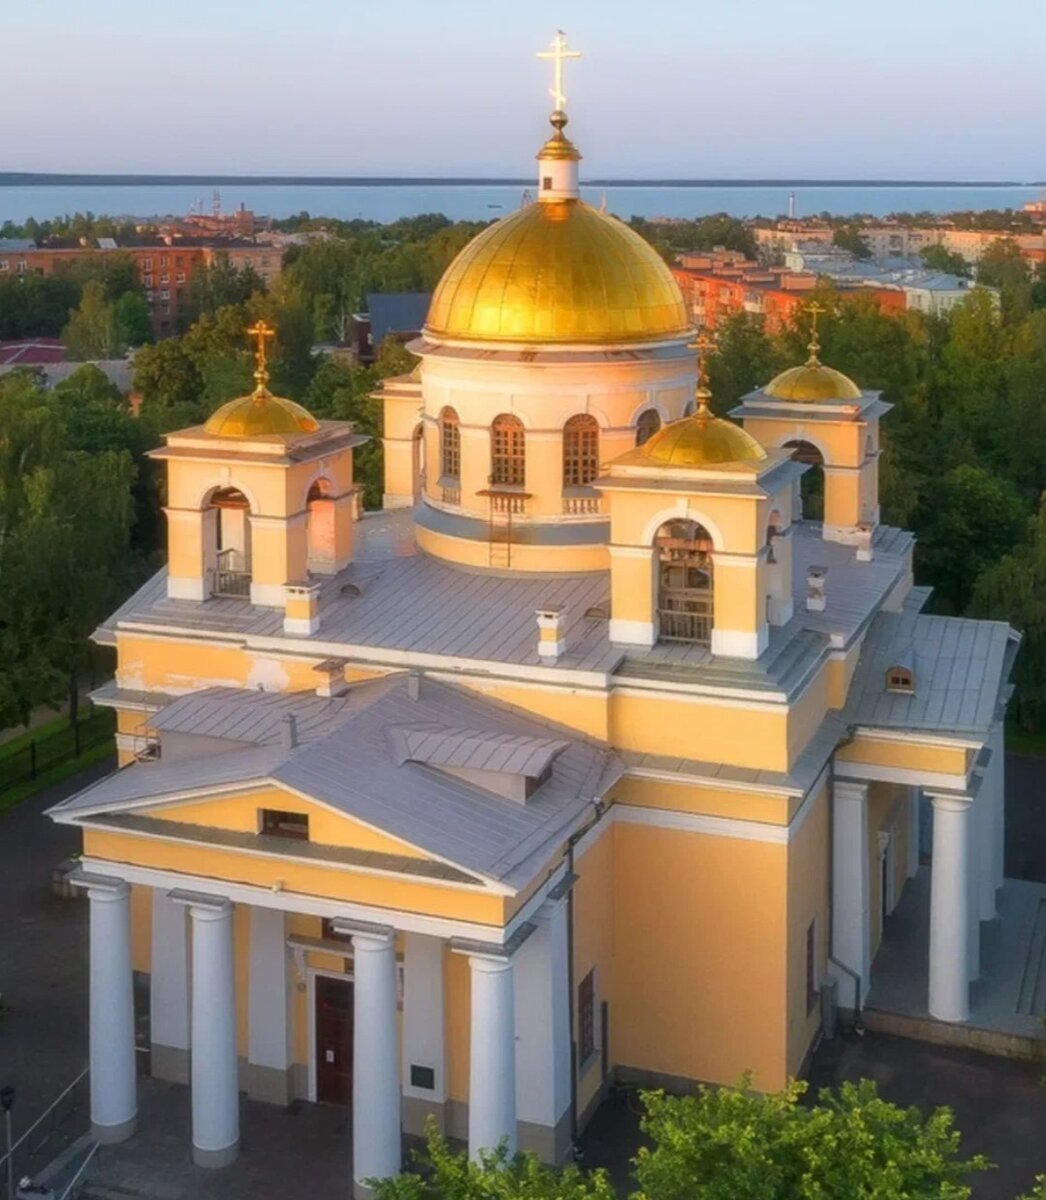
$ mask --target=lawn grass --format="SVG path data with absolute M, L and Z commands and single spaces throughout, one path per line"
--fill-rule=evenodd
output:
M 0 795 L 0 813 L 15 806 L 36 793 L 61 781 L 114 754 L 115 747 L 113 741 L 105 741 L 88 749 L 78 757 L 66 760 L 41 773 L 35 778 L 8 790 Z
M 1005 729 L 1005 745 L 1007 752 L 1046 757 L 1046 731 L 1036 732 L 1028 732 L 1013 722 L 1007 722 Z
M 0 742 L 0 761 L 21 751 L 32 742 L 52 735 L 69 726 L 69 717 L 62 715 L 57 715 L 54 719 L 34 727 L 8 740 Z

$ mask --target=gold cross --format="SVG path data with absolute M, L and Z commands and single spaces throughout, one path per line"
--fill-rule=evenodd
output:
M 708 357 L 717 352 L 718 346 L 716 338 L 702 329 L 694 342 L 689 344 L 688 348 L 697 351 L 698 355 L 697 402 L 697 415 L 708 413 L 708 401 L 711 396 L 709 385 L 708 366 Z
M 259 319 L 255 324 L 247 329 L 247 334 L 256 341 L 255 352 L 256 364 L 254 374 L 255 383 L 258 389 L 263 389 L 269 380 L 269 373 L 267 369 L 267 341 L 275 338 L 275 329 L 263 319 Z
M 554 84 L 550 91 L 556 110 L 561 111 L 566 107 L 566 97 L 563 91 L 563 62 L 568 59 L 577 59 L 581 57 L 581 52 L 567 49 L 566 34 L 561 30 L 557 30 L 556 36 L 551 43 L 551 49 L 537 53 L 537 58 L 553 60 L 554 66 Z
M 806 307 L 811 319 L 811 339 L 808 345 L 810 356 L 808 362 L 812 365 L 818 363 L 818 352 L 820 348 L 817 325 L 818 316 L 829 311 L 814 299 Z

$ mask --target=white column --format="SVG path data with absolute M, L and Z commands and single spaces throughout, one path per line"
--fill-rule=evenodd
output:
M 914 785 L 909 788 L 908 811 L 907 862 L 906 866 L 908 878 L 914 877 L 919 869 L 920 839 L 920 809 L 921 789 Z
M 250 910 L 248 999 L 248 1045 L 247 1094 L 252 1098 L 285 1105 L 292 1099 L 289 1074 L 292 1062 L 290 1008 L 289 1000 L 286 913 L 280 910 L 252 906 Z
M 503 1140 L 512 1155 L 517 1149 L 516 1111 L 515 1007 L 512 958 L 470 955 L 471 1007 L 468 1131 L 468 1146 L 470 1157 L 477 1158 L 481 1150 L 495 1150 Z
M 974 812 L 977 843 L 975 856 L 976 861 L 972 866 L 972 872 L 976 878 L 977 904 L 975 909 L 978 921 L 990 921 L 996 917 L 995 878 L 995 832 L 996 814 L 992 790 L 993 780 L 989 773 L 991 763 L 981 779 L 978 793 L 974 802 Z
M 979 875 L 978 868 L 978 833 L 979 813 L 973 803 L 967 820 L 971 828 L 967 835 L 966 885 L 967 893 L 967 957 L 966 962 L 968 979 L 972 982 L 979 977 L 980 969 Z
M 358 1197 L 370 1194 L 364 1182 L 372 1178 L 385 1178 L 399 1174 L 402 1160 L 400 1117 L 400 1095 L 397 1038 L 397 976 L 394 931 L 377 929 L 365 933 L 353 931 L 354 967 L 354 992 L 352 1140 L 354 1192 Z
M 189 1056 L 190 1036 L 189 1013 L 188 951 L 185 907 L 171 899 L 163 889 L 154 888 L 152 898 L 150 1007 L 151 1073 L 155 1077 L 185 1084 L 189 1079 Z
M 868 784 L 837 779 L 833 783 L 833 862 L 832 957 L 844 964 L 860 977 L 862 1002 L 870 987 L 870 907 L 868 805 Z M 844 975 L 839 978 L 840 1003 L 848 1008 L 852 1005 L 853 981 Z
M 522 1148 L 535 1151 L 544 1161 L 561 1162 L 569 1145 L 570 1067 L 571 1063 L 566 901 L 562 899 L 545 903 L 532 920 L 536 929 L 515 954 L 514 976 L 516 1020 L 515 1062 L 516 1072 L 516 1103 Z
M 993 872 L 994 885 L 996 889 L 1003 887 L 1005 875 L 1005 759 L 1004 726 L 1001 720 L 993 723 L 989 744 L 992 751 L 992 757 L 988 766 L 987 779 L 991 788 L 994 845 Z
M 403 933 L 404 983 L 402 1032 L 402 1088 L 404 1099 L 404 1127 L 408 1133 L 423 1135 L 426 1117 L 433 1116 L 442 1131 L 445 1088 L 443 940 L 419 933 Z
M 934 795 L 932 799 L 934 814 L 933 849 L 931 884 L 929 987 L 929 1010 L 931 1015 L 943 1021 L 962 1022 L 969 1018 L 968 954 L 968 852 L 969 798 Z
M 231 1163 L 238 1154 L 239 1128 L 238 1067 L 234 970 L 233 905 L 227 899 L 196 896 L 188 901 L 192 929 L 191 1082 L 193 1160 L 198 1166 L 219 1167 Z
M 83 873 L 72 882 L 87 889 L 89 900 L 90 953 L 89 982 L 89 1048 L 92 1137 L 101 1143 L 117 1143 L 134 1133 L 137 1113 L 134 1012 L 130 940 L 130 888 L 124 881 Z

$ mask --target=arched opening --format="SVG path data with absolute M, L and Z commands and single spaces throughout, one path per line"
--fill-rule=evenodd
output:
M 211 544 L 207 547 L 206 560 L 213 570 L 212 595 L 241 598 L 250 596 L 251 567 L 250 506 L 244 494 L 236 487 L 224 487 L 211 493 L 205 509 L 205 536 Z
M 306 521 L 307 571 L 323 574 L 334 573 L 337 556 L 334 490 L 328 479 L 320 478 L 312 484 L 307 495 L 306 506 L 307 514 Z
M 442 478 L 452 480 L 456 482 L 460 480 L 461 462 L 460 426 L 458 414 L 453 408 L 446 407 L 441 410 L 439 418 L 440 446 L 440 473 Z
M 776 561 L 774 550 L 774 541 L 781 533 L 783 526 L 783 519 L 779 510 L 774 508 L 769 515 L 766 534 L 766 542 L 768 550 L 767 560 L 770 565 L 774 565 Z
M 824 459 L 819 449 L 811 443 L 801 440 L 794 440 L 786 443 L 785 447 L 793 450 L 793 458 L 797 461 L 808 465 L 810 469 L 804 473 L 800 481 L 801 518 L 821 522 L 824 518 L 824 496 L 825 490 Z
M 565 424 L 563 434 L 563 487 L 586 487 L 597 477 L 599 470 L 599 426 L 595 418 L 587 414 L 579 414 L 570 418 Z
M 661 429 L 661 418 L 656 409 L 646 409 L 639 416 L 636 423 L 636 447 L 641 446 Z
M 423 426 L 420 422 L 415 428 L 412 439 L 412 464 L 413 498 L 415 504 L 419 503 L 424 488 L 425 476 L 425 458 L 424 431 Z
M 663 523 L 654 538 L 658 554 L 658 615 L 659 639 L 708 645 L 711 641 L 714 610 L 714 602 L 712 539 L 704 527 L 693 521 L 679 519 Z
M 491 428 L 491 483 L 496 486 L 522 487 L 525 483 L 525 434 L 522 422 L 512 414 L 501 414 L 494 419 Z

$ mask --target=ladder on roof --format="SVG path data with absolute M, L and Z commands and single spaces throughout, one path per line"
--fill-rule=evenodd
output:
M 489 503 L 488 530 L 488 567 L 506 569 L 511 566 L 513 538 L 513 517 L 524 513 L 529 494 L 514 490 L 505 489 L 492 485 L 478 494 L 488 497 Z

